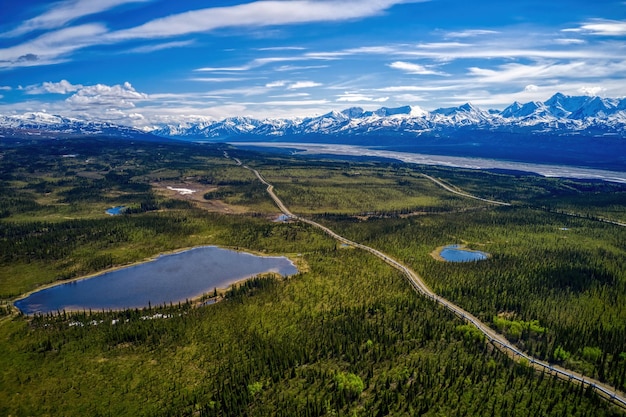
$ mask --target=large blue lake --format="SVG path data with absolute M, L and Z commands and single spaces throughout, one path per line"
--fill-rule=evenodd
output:
M 267 257 L 210 246 L 204 246 L 178 253 L 158 256 L 155 260 L 41 290 L 15 302 L 16 307 L 26 314 L 54 312 L 64 310 L 116 310 L 146 307 L 150 304 L 155 305 L 174 303 L 199 296 L 216 288 L 226 288 L 235 282 L 264 273 L 273 272 L 285 276 L 296 274 L 298 270 L 290 260 L 284 257 Z
M 461 245 L 448 245 L 441 250 L 439 254 L 445 261 L 452 262 L 467 262 L 483 260 L 487 259 L 488 255 L 484 252 L 462 249 Z

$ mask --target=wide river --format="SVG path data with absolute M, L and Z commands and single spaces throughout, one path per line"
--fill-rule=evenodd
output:
M 277 142 L 231 142 L 231 146 L 240 147 L 287 148 L 293 150 L 293 154 L 310 155 L 316 154 L 339 155 L 393 159 L 409 163 L 477 169 L 502 169 L 535 173 L 547 177 L 554 177 L 603 180 L 613 182 L 626 183 L 626 172 L 611 171 L 562 165 L 549 165 L 482 158 L 462 157 L 435 155 L 405 152 L 351 145 L 332 144 L 299 143 Z
M 227 288 L 235 282 L 264 273 L 273 272 L 284 276 L 295 275 L 298 271 L 294 264 L 286 257 L 267 257 L 210 246 L 203 246 L 177 253 L 162 255 L 151 261 L 104 273 L 91 277 L 43 289 L 15 302 L 16 307 L 26 314 L 45 313 L 66 310 L 119 310 L 129 308 L 138 308 L 182 301 L 200 296 L 217 288 Z

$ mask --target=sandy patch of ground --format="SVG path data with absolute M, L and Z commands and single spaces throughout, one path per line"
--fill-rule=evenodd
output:
M 150 185 L 161 195 L 169 198 L 190 201 L 199 207 L 208 211 L 234 214 L 248 212 L 246 207 L 230 205 L 220 200 L 205 200 L 203 196 L 208 192 L 216 190 L 218 186 L 204 184 L 193 181 L 178 181 L 176 182 L 164 181 L 162 182 L 154 182 Z

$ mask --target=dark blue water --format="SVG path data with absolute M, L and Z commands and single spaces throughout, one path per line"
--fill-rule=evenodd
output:
M 487 259 L 488 255 L 484 252 L 461 249 L 459 245 L 448 245 L 441 250 L 440 255 L 443 259 L 449 262 L 467 262 L 483 260 Z
M 284 257 L 263 257 L 210 246 L 196 248 L 175 254 L 163 255 L 152 261 L 38 291 L 23 299 L 15 302 L 16 307 L 26 314 L 54 312 L 64 310 L 118 310 L 128 308 L 138 308 L 167 303 L 175 303 L 199 296 L 216 288 L 225 288 L 237 281 L 268 272 L 275 272 L 284 276 L 296 274 L 298 270 L 290 260 Z
M 125 207 L 126 206 L 117 206 L 106 210 L 106 213 L 110 215 L 118 215 L 122 213 L 124 211 Z

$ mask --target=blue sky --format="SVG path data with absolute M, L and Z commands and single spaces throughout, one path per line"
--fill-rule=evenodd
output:
M 411 104 L 428 110 L 470 102 L 482 108 L 502 108 L 514 101 L 545 100 L 558 91 L 572 95 L 626 96 L 626 0 L 548 0 L 508 1 L 496 0 L 305 0 L 289 1 L 111 0 L 11 1 L 3 1 L 0 17 L 0 115 L 37 111 L 145 127 L 165 122 L 187 122 L 235 116 L 280 117 L 314 115 L 355 106 L 367 109 Z

